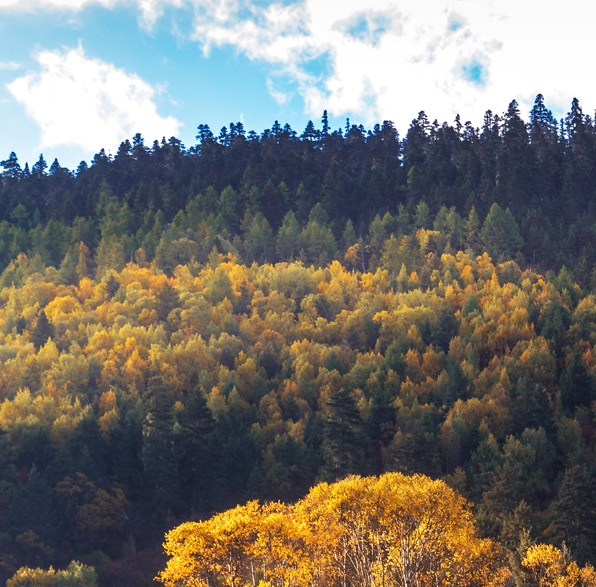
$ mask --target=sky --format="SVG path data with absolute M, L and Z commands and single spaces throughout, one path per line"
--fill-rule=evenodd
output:
M 0 162 L 14 150 L 22 165 L 36 163 L 41 153 L 50 165 L 56 157 L 62 166 L 75 170 L 81 160 L 89 162 L 100 149 L 115 155 L 120 143 L 140 132 L 149 147 L 154 141 L 175 136 L 188 148 L 196 143 L 197 125 L 207 123 L 215 134 L 234 121 L 259 134 L 277 120 L 301 133 L 310 119 L 319 127 L 323 111 L 328 110 L 331 129 L 344 127 L 346 119 L 369 128 L 390 119 L 403 137 L 412 121 L 422 109 L 430 120 L 453 122 L 456 115 L 478 127 L 486 110 L 501 114 L 515 98 L 525 120 L 538 92 L 557 118 L 563 117 L 577 96 L 585 114 L 593 114 L 596 107 L 596 76 L 593 71 L 595 3 L 575 0 L 545 2 L 536 0 L 370 0 L 92 0 L 0 0 Z

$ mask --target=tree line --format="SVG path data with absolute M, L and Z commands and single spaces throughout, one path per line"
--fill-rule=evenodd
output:
M 38 253 L 45 262 L 57 266 L 82 241 L 92 253 L 104 251 L 106 239 L 118 234 L 122 250 L 109 252 L 110 258 L 128 261 L 140 247 L 151 261 L 162 237 L 178 240 L 186 235 L 165 233 L 181 211 L 189 211 L 193 230 L 201 223 L 201 241 L 217 241 L 219 248 L 235 246 L 237 258 L 279 261 L 288 253 L 287 248 L 262 247 L 256 235 L 269 244 L 285 223 L 285 233 L 297 229 L 288 215 L 291 211 L 300 231 L 310 223 L 313 208 L 319 203 L 327 217 L 325 224 L 338 244 L 347 228 L 362 238 L 377 215 L 382 218 L 387 212 L 401 221 L 415 217 L 418 204 L 426 205 L 433 219 L 443 207 L 466 219 L 473 210 L 483 221 L 493 204 L 510 211 L 520 231 L 515 250 L 525 262 L 546 270 L 572 266 L 582 287 L 589 285 L 596 254 L 593 243 L 595 216 L 593 201 L 596 172 L 596 126 L 575 98 L 567 115 L 557 122 L 539 94 L 525 123 L 514 100 L 503 114 L 486 113 L 480 129 L 457 117 L 453 124 L 434 122 L 422 111 L 401 139 L 390 120 L 369 129 L 347 122 L 344 129 L 331 130 L 325 113 L 319 130 L 311 121 L 301 134 L 278 123 L 260 133 L 246 132 L 241 123 L 233 123 L 216 135 L 205 125 L 198 125 L 197 144 L 188 148 L 173 137 L 146 147 L 141 134 L 123 142 L 113 157 L 101 150 L 89 165 L 83 161 L 74 173 L 54 161 L 50 168 L 42 156 L 32 167 L 20 165 L 14 152 L 3 162 L 0 186 L 0 266 L 6 266 L 19 252 Z M 317 236 L 333 249 L 329 234 L 304 235 L 305 243 Z

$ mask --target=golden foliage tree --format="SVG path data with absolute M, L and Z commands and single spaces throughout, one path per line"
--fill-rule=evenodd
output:
M 497 585 L 508 573 L 498 571 L 502 563 L 496 543 L 478 536 L 469 504 L 445 484 L 420 475 L 410 477 L 397 473 L 389 473 L 377 478 L 350 477 L 334 484 L 320 483 L 306 497 L 290 507 L 279 504 L 260 505 L 256 502 L 250 502 L 205 521 L 186 523 L 167 533 L 164 547 L 170 558 L 166 567 L 156 578 L 168 587 L 222 585 L 237 587 L 250 585 L 346 587 L 351 584 L 366 587 L 413 587 Z
M 559 549 L 552 545 L 538 544 L 530 547 L 522 561 L 522 565 L 529 571 L 540 587 L 596 587 L 596 572 L 590 564 L 580 568 L 576 562 L 570 560 L 565 550 Z

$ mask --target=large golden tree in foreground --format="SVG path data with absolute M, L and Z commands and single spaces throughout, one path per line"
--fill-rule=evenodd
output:
M 166 534 L 165 549 L 171 560 L 157 578 L 168 587 L 261 586 L 289 587 L 314 586 L 405 587 L 495 585 L 504 582 L 507 574 L 500 571 L 502 559 L 498 547 L 492 542 L 478 537 L 468 502 L 443 483 L 420 475 L 408 477 L 398 473 L 389 473 L 377 478 L 350 477 L 334 484 L 319 484 L 303 499 L 294 505 L 248 503 L 218 515 L 206 521 L 185 523 Z

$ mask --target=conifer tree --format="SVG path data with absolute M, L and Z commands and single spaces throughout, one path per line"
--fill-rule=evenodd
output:
M 479 233 L 480 238 L 490 255 L 497 260 L 500 260 L 513 258 L 523 245 L 523 239 L 520 234 L 519 228 L 513 216 L 508 208 L 504 210 L 495 202 L 491 207 Z
M 44 309 L 38 314 L 37 322 L 34 329 L 31 334 L 31 339 L 36 348 L 37 349 L 41 348 L 47 341 L 50 338 L 54 335 L 54 330 L 52 325 L 49 321 Z
M 363 433 L 363 420 L 351 394 L 346 388 L 342 387 L 331 391 L 326 402 L 326 409 L 324 434 L 322 448 L 324 464 L 321 470 L 321 478 L 331 481 L 341 479 L 351 473 L 365 473 L 366 466 L 365 437 Z
M 584 465 L 574 465 L 565 470 L 561 484 L 558 491 L 556 500 L 552 502 L 550 509 L 553 531 L 553 538 L 557 544 L 565 544 L 579 564 L 589 563 L 594 564 L 596 560 L 596 508 L 593 502 L 593 498 L 596 488 L 593 476 L 588 466 Z

